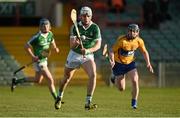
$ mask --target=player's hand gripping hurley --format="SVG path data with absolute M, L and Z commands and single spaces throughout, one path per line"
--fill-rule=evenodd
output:
M 15 71 L 14 72 L 14 73 L 12 74 L 17 75 L 15 74 L 27 67 L 31 65 L 36 62 L 38 61 L 33 61 L 21 67 Z M 45 57 L 49 57 L 51 52 L 50 51 L 49 49 L 45 49 L 47 50 L 43 50 L 41 53 L 42 56 Z

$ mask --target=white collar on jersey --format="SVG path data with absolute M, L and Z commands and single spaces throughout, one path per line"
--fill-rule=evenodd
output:
M 47 38 L 47 37 L 49 33 L 50 32 L 44 33 L 43 34 L 40 30 L 39 33 L 39 34 L 45 38 Z
M 79 25 L 81 25 L 86 31 L 93 23 L 91 20 L 89 26 L 86 28 L 84 27 L 81 21 L 80 20 Z

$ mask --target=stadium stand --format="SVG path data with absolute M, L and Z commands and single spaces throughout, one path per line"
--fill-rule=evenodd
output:
M 142 24 L 143 20 L 142 22 L 142 8 L 138 5 L 135 6 L 135 5 L 128 3 L 126 7 L 125 12 L 121 13 L 112 13 L 108 12 L 105 19 L 106 19 L 106 25 L 109 26 L 121 26 L 125 25 L 125 26 L 130 23 L 134 23 L 133 22 L 138 24 Z
M 108 19 L 112 21 L 111 25 L 109 25 L 109 21 L 107 21 L 107 25 L 106 27 L 102 29 L 103 42 L 103 46 L 106 42 L 110 46 L 114 43 L 118 36 L 126 33 L 127 24 L 132 23 L 137 23 L 139 24 L 141 28 L 140 35 L 144 40 L 146 46 L 150 54 L 150 57 L 152 61 L 155 70 L 156 76 L 155 78 L 158 78 L 159 70 L 158 64 L 160 63 L 164 63 L 165 65 L 165 78 L 163 78 L 167 81 L 166 84 L 169 85 L 178 85 L 178 71 L 177 71 L 179 66 L 178 62 L 180 62 L 180 39 L 179 33 L 180 21 L 180 16 L 179 16 L 177 11 L 174 6 L 176 4 L 172 2 L 170 6 L 170 14 L 172 17 L 172 19 L 161 22 L 159 29 L 150 29 L 146 27 L 143 26 L 141 17 L 136 14 L 133 16 L 134 15 L 127 13 L 130 11 L 126 11 L 122 14 L 116 15 L 116 16 L 112 14 L 108 14 L 109 18 Z M 136 59 L 139 64 L 138 69 L 141 69 L 140 74 L 141 78 L 146 78 L 153 77 L 145 71 L 143 66 L 140 65 L 144 63 L 144 60 L 142 55 L 141 55 L 139 51 L 137 51 L 135 55 L 137 59 Z M 129 2 L 131 6 L 134 6 L 139 5 L 144 1 L 140 0 L 134 1 L 127 0 L 127 5 Z M 173 81 L 177 81 L 175 82 L 169 82 L 171 81 L 167 78 L 170 78 L 173 77 Z M 116 18 L 121 15 L 124 15 L 125 19 L 122 17 Z M 172 63 L 173 72 L 170 68 L 170 63 L 171 65 Z M 140 22 L 136 19 L 141 19 Z M 121 23 L 125 20 L 124 24 Z M 128 18 L 132 20 L 132 21 L 128 20 Z M 135 18 L 134 16 L 138 17 L 139 18 Z M 176 63 L 174 66 L 173 65 L 175 63 Z M 119 20 L 116 19 L 121 19 Z
M 126 33 L 127 24 L 132 23 L 136 23 L 140 25 L 141 30 L 140 35 L 144 40 L 147 48 L 149 52 L 154 66 L 157 73 L 158 67 L 157 62 L 164 62 L 173 63 L 180 62 L 180 37 L 179 33 L 180 21 L 180 17 L 179 12 L 175 9 L 180 7 L 173 7 L 178 4 L 172 3 L 171 10 L 170 14 L 172 15 L 172 20 L 163 22 L 160 25 L 159 29 L 149 29 L 143 26 L 142 10 L 141 5 L 144 0 L 126 0 L 127 4 L 126 8 L 124 12 L 120 14 L 116 13 L 109 13 L 108 8 L 105 4 L 98 6 L 100 3 L 96 4 L 95 8 L 93 13 L 95 22 L 100 25 L 103 40 L 102 44 L 102 48 L 106 42 L 110 47 L 115 41 L 118 36 Z M 23 65 L 31 61 L 29 57 L 25 55 L 26 53 L 23 48 L 24 43 L 34 34 L 37 29 L 38 28 L 32 27 L 27 28 L 23 27 L 6 28 L 0 28 L 0 39 L 8 52 L 8 53 L 12 55 L 11 59 L 16 59 L 19 64 Z M 53 75 L 55 76 L 55 79 L 60 79 L 63 75 L 63 68 L 67 54 L 69 50 L 69 46 L 68 37 L 69 28 L 72 23 L 69 17 L 70 9 L 76 6 L 68 5 L 64 6 L 64 17 L 63 24 L 67 24 L 61 29 L 56 28 L 52 28 L 55 35 L 56 42 L 60 49 L 60 55 L 53 54 L 50 58 L 50 63 L 49 65 Z M 108 61 L 105 61 L 102 56 L 102 49 L 95 54 L 97 58 L 98 78 L 103 78 L 101 79 L 109 78 L 110 68 L 107 73 L 107 71 L 102 69 L 109 68 L 108 63 Z M 143 74 L 140 76 L 143 78 L 151 78 L 152 76 L 145 73 L 149 73 L 143 70 L 145 66 L 143 56 L 137 51 L 136 56 L 138 63 L 144 62 L 139 67 Z M 83 70 L 81 69 L 76 73 L 74 78 L 77 83 L 81 83 L 82 79 L 87 77 Z M 168 71 L 168 78 L 179 67 L 177 63 L 175 67 L 171 67 L 174 69 L 172 71 Z M 29 75 L 33 74 L 32 68 L 29 68 L 24 71 L 25 75 Z M 4 60 L 0 63 L 4 63 L 2 67 L 6 67 L 8 62 L 4 62 Z M 167 70 L 171 66 L 167 65 Z M 99 8 L 97 7 L 104 7 L 104 9 Z M 0 80 L 3 80 L 2 75 Z M 95 11 L 98 10 L 98 12 Z
M 13 72 L 20 67 L 19 63 L 12 57 L 14 56 L 12 56 L 5 50 L 3 45 L 0 43 L 0 66 L 1 64 L 0 68 L 0 72 L 1 70 L 0 75 L 0 84 L 4 85 L 12 83 L 11 82 L 11 80 L 13 76 Z M 24 73 L 23 72 L 19 72 L 17 75 L 17 77 L 24 77 Z
M 180 25 L 179 19 L 176 15 L 176 13 L 171 12 L 171 14 L 173 18 L 172 20 L 163 22 L 160 25 L 160 29 L 149 29 L 140 25 L 143 25 L 140 23 L 138 23 L 141 27 L 142 29 L 140 33 L 140 35 L 144 40 L 148 50 L 149 50 L 150 54 L 152 57 L 153 61 L 175 61 L 180 61 L 179 59 L 180 55 L 179 50 L 180 47 L 179 42 L 180 44 L 179 35 L 179 31 L 178 29 Z M 112 14 L 108 14 L 109 16 L 108 20 L 109 19 L 115 23 L 111 27 L 107 25 L 107 27 L 105 28 L 103 28 L 102 33 L 104 39 L 104 43 L 111 45 L 119 35 L 125 34 L 126 30 L 126 27 L 128 23 L 132 23 L 130 22 L 137 23 L 136 20 L 136 18 L 132 16 L 134 15 L 127 13 L 129 12 L 124 12 L 124 17 L 127 19 L 123 19 L 123 17 L 118 17 L 122 20 L 118 22 L 125 21 L 127 21 L 127 24 L 125 23 L 125 28 L 124 25 L 120 25 L 120 26 L 116 24 L 117 22 L 118 16 L 114 17 Z M 139 0 L 135 2 L 128 0 L 127 3 L 128 4 L 135 7 L 139 2 L 139 6 L 142 2 L 142 0 Z M 138 60 L 142 60 L 141 55 L 140 57 L 137 51 L 137 56 Z M 129 19 L 132 19 L 133 21 L 128 22 L 130 20 L 126 20 L 130 17 L 133 17 Z M 136 14 L 134 16 L 139 17 L 137 18 L 140 19 L 142 18 Z M 171 5 L 171 10 L 174 10 L 172 6 Z M 118 14 L 121 15 L 123 14 Z

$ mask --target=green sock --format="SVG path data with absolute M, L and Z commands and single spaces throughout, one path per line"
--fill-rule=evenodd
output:
M 53 97 L 55 101 L 57 97 L 57 93 L 55 92 L 51 92 L 52 97 L 53 95 Z

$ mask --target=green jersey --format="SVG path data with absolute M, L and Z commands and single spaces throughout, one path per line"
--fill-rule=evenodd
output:
M 82 42 L 84 48 L 88 49 L 93 47 L 96 43 L 97 40 L 101 40 L 101 35 L 100 30 L 97 24 L 96 24 L 92 22 L 91 23 L 87 28 L 84 27 L 81 22 L 78 23 L 78 27 L 80 34 L 80 36 L 82 36 L 85 38 L 81 38 Z M 74 25 L 73 25 L 71 29 L 70 36 L 72 37 L 77 36 L 77 33 L 75 28 Z M 81 54 L 81 46 L 76 47 L 78 48 L 72 49 L 72 50 L 80 54 Z
M 47 57 L 43 57 L 41 54 L 43 50 L 48 50 L 50 47 L 51 42 L 54 40 L 53 35 L 53 33 L 51 32 L 49 32 L 46 34 L 45 35 L 40 32 L 39 32 L 31 38 L 28 42 L 28 44 L 32 46 L 34 53 L 35 56 L 38 56 L 41 62 L 47 60 Z

